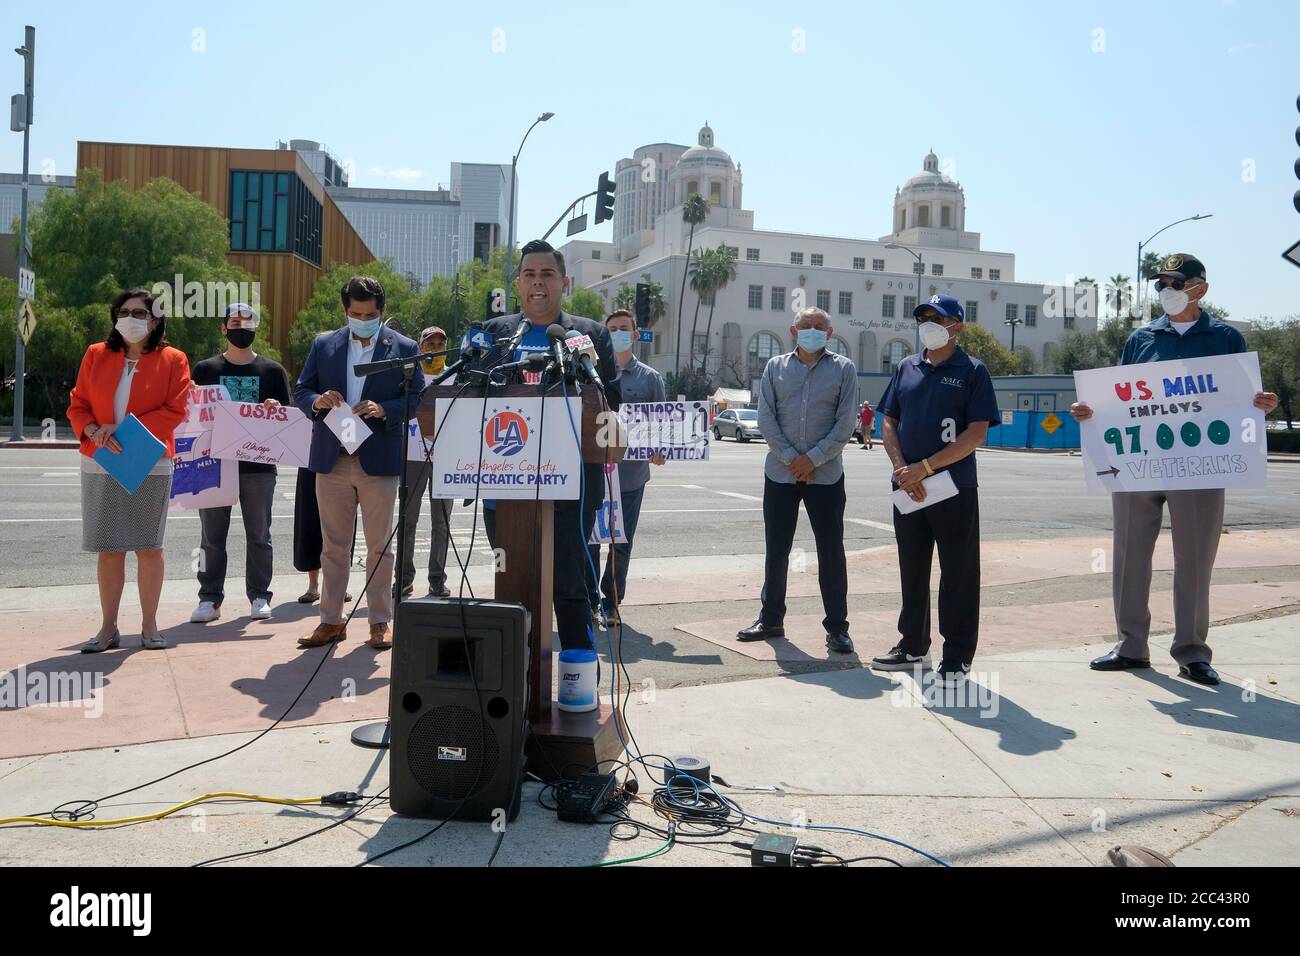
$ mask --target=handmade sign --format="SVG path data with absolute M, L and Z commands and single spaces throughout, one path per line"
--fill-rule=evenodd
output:
M 658 454 L 662 454 L 668 460 L 708 461 L 710 437 L 708 415 L 708 402 L 676 401 L 675 402 L 629 403 L 621 405 L 618 413 L 627 431 L 628 445 L 624 461 L 648 461 Z
M 212 453 L 213 457 L 266 464 L 307 468 L 313 423 L 297 407 L 279 406 L 269 408 L 260 403 L 238 402 L 218 402 L 213 405 Z
M 222 385 L 204 386 L 191 385 L 186 416 L 174 433 L 175 448 L 171 494 L 169 506 L 175 511 L 234 506 L 239 496 L 238 465 L 236 461 L 218 459 L 211 454 L 212 436 L 216 404 L 229 401 L 229 394 Z

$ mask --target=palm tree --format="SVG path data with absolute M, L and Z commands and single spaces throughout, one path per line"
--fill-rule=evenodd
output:
M 693 361 L 699 313 L 702 301 L 710 295 L 716 271 L 712 250 L 705 249 L 695 251 L 687 270 L 690 286 L 697 298 L 692 328 L 688 361 L 688 368 L 693 368 Z
M 706 220 L 709 209 L 708 203 L 699 193 L 691 193 L 682 206 L 682 220 L 690 225 L 690 234 L 688 240 L 687 259 L 689 265 L 693 241 L 693 236 L 696 226 L 702 223 Z M 677 320 L 676 351 L 674 369 L 675 374 L 680 371 L 680 339 L 682 310 L 688 275 L 684 274 L 680 293 Z
M 737 274 L 735 263 L 737 259 L 725 243 L 721 243 L 713 253 L 713 280 L 711 284 L 709 317 L 706 327 L 706 339 L 704 353 L 702 357 L 701 373 L 706 374 L 707 355 L 711 338 L 711 329 L 717 294 L 736 278 Z
M 643 279 L 649 290 L 648 296 L 649 314 L 646 323 L 646 328 L 653 328 L 666 314 L 666 303 L 663 285 L 644 274 Z M 642 343 L 641 352 L 641 358 L 644 362 L 649 356 L 650 343 Z
M 615 309 L 624 309 L 631 310 L 634 308 L 636 295 L 635 289 L 625 282 L 620 284 L 613 299 L 613 304 Z
M 1123 303 L 1130 298 L 1130 277 L 1120 274 L 1108 278 L 1112 291 L 1110 298 L 1115 317 L 1119 317 Z

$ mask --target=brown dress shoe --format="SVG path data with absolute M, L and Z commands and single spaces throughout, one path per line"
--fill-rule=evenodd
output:
M 303 648 L 319 647 L 334 642 L 346 639 L 345 624 L 330 624 L 321 622 L 310 635 L 298 639 L 298 645 Z
M 367 643 L 369 647 L 379 650 L 388 649 L 392 647 L 392 643 L 389 639 L 389 625 L 386 623 L 375 623 L 370 626 L 370 637 Z

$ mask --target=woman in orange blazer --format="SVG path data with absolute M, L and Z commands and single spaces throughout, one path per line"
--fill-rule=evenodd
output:
M 189 361 L 183 352 L 170 346 L 165 337 L 165 319 L 149 291 L 137 288 L 120 293 L 109 307 L 114 326 L 105 342 L 91 345 L 82 359 L 67 416 L 80 440 L 83 550 L 98 553 L 98 580 L 102 617 L 101 630 L 80 649 L 87 654 L 119 646 L 118 612 L 125 581 L 126 551 L 136 552 L 138 585 L 142 612 L 141 644 L 148 649 L 167 648 L 155 621 L 164 574 L 162 549 L 171 487 L 175 429 L 185 418 L 190 384 Z M 167 447 L 165 453 L 134 494 L 130 494 L 91 457 L 100 447 L 119 454 L 122 449 L 112 433 L 130 413 Z

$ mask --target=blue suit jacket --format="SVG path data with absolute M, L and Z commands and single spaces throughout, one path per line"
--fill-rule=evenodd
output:
M 345 327 L 318 336 L 313 343 L 295 387 L 294 403 L 314 422 L 309 461 L 310 471 L 326 474 L 332 470 L 341 446 L 337 437 L 322 420 L 328 411 L 316 411 L 312 407 L 318 396 L 331 389 L 346 397 L 347 392 L 349 329 Z M 384 407 L 385 417 L 382 421 L 367 419 L 373 433 L 358 449 L 357 453 L 365 473 L 376 476 L 400 475 L 406 451 L 406 412 L 403 394 L 403 372 L 399 369 L 392 369 L 366 377 L 361 396 Z M 417 342 L 383 327 L 377 334 L 372 361 L 418 354 Z M 417 364 L 411 381 L 410 406 L 413 415 L 425 385 L 422 371 Z

